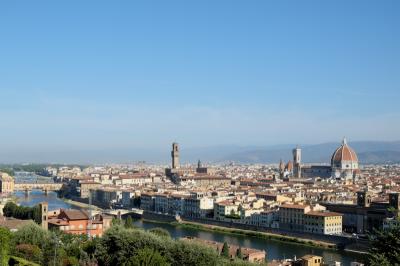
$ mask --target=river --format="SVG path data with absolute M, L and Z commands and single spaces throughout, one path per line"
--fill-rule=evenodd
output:
M 231 234 L 226 233 L 205 231 L 162 223 L 158 223 L 140 220 L 136 220 L 134 223 L 136 226 L 147 230 L 156 227 L 161 227 L 169 231 L 172 237 L 177 238 L 188 236 L 198 237 L 204 239 L 234 244 L 239 246 L 266 250 L 267 254 L 268 260 L 276 259 L 291 258 L 295 256 L 300 257 L 306 254 L 315 254 L 324 257 L 324 260 L 329 262 L 334 261 L 338 261 L 342 262 L 342 265 L 347 266 L 353 261 L 359 261 L 363 258 L 359 255 L 354 253 L 312 247 L 286 242 Z M 52 210 L 62 208 L 78 208 L 71 205 L 58 198 L 55 192 L 49 192 L 46 196 L 42 191 L 34 190 L 27 195 L 23 192 L 15 192 L 14 195 L 18 198 L 21 205 L 28 206 L 32 206 L 40 202 L 45 201 L 49 202 L 49 209 Z

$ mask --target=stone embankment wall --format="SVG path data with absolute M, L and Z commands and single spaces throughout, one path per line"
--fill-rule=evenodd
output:
M 152 212 L 144 211 L 142 217 L 145 220 L 150 220 L 164 222 L 176 222 L 177 220 L 175 216 L 171 215 L 160 214 Z
M 218 221 L 211 219 L 187 218 L 183 218 L 183 221 L 193 222 L 218 226 L 235 229 L 249 230 L 257 232 L 261 232 L 274 234 L 286 236 L 300 239 L 309 240 L 320 241 L 333 244 L 342 249 L 349 249 L 357 251 L 366 252 L 368 249 L 368 240 L 362 239 L 357 239 L 350 237 L 334 235 L 329 235 L 315 234 L 295 232 L 278 229 L 266 228 L 250 225 L 241 224 L 221 221 Z

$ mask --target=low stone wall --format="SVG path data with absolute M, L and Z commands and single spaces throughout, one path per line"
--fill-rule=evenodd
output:
M 175 222 L 177 221 L 176 217 L 172 215 L 160 214 L 152 212 L 147 211 L 143 211 L 143 213 L 142 218 L 145 220 L 151 220 L 155 221 L 166 222 L 170 223 L 171 222 Z

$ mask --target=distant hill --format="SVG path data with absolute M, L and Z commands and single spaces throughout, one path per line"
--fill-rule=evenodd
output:
M 170 146 L 166 146 L 158 149 L 151 149 L 127 147 L 122 149 L 85 150 L 50 152 L 5 152 L 0 149 L 0 163 L 19 163 L 23 162 L 42 163 L 67 163 L 74 164 L 119 163 L 131 163 L 137 161 L 145 161 L 151 163 L 159 163 L 170 164 Z M 181 142 L 181 150 L 180 154 L 182 163 L 196 163 L 198 159 L 205 163 L 228 162 L 232 161 L 240 163 L 278 163 L 280 159 L 287 161 L 292 159 L 292 149 L 297 145 L 293 144 L 289 144 L 269 146 L 244 146 L 226 145 L 206 147 L 187 147 Z M 357 153 L 361 163 L 393 163 L 400 162 L 400 141 L 385 142 L 383 141 L 358 141 L 348 143 Z M 329 163 L 332 154 L 337 147 L 339 147 L 340 143 L 332 142 L 314 145 L 299 145 L 302 149 L 302 161 L 305 163 Z
M 360 141 L 348 143 L 357 153 L 361 163 L 395 163 L 400 162 L 400 141 L 387 142 L 377 141 Z M 261 148 L 259 149 L 250 149 L 243 151 L 229 154 L 220 160 L 223 161 L 233 161 L 243 163 L 276 163 L 281 159 L 285 161 L 292 159 L 292 148 L 275 149 Z M 302 160 L 306 163 L 329 163 L 332 154 L 338 146 L 339 147 L 340 143 L 322 143 L 324 144 L 312 145 L 307 145 L 302 147 Z

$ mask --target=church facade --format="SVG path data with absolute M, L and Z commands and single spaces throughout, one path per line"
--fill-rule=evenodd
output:
M 293 151 L 293 162 L 289 161 L 286 166 L 285 166 L 281 160 L 279 167 L 281 177 L 286 178 L 321 178 L 325 179 L 330 178 L 337 180 L 341 180 L 351 183 L 359 176 L 359 164 L 357 155 L 353 149 L 348 144 L 345 138 L 344 138 L 341 145 L 334 152 L 331 157 L 330 165 L 302 165 L 301 160 L 301 149 L 297 146 Z

